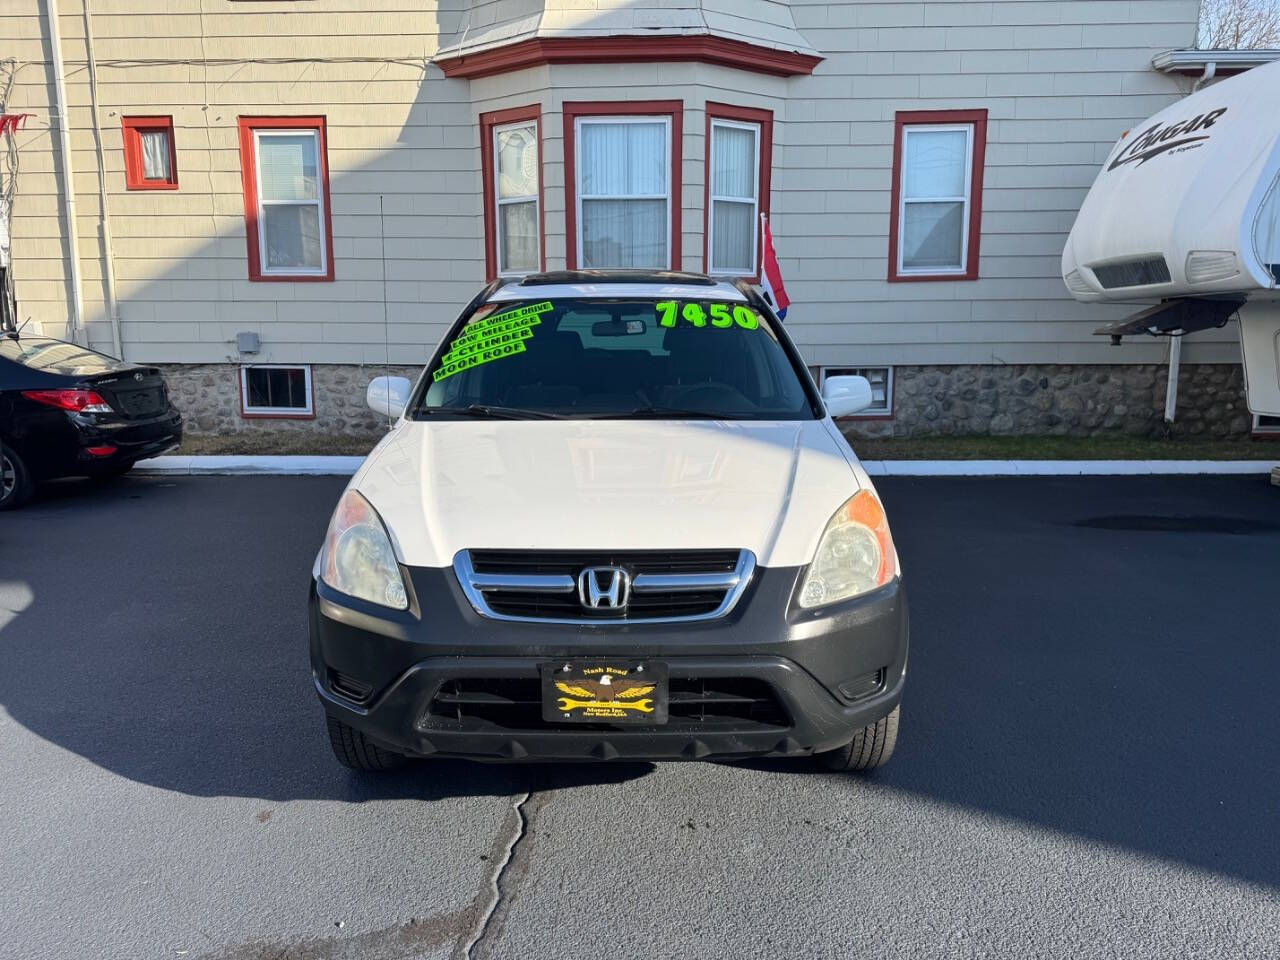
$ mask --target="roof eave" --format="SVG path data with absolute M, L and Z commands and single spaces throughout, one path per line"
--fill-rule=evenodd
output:
M 1202 76 L 1212 64 L 1216 76 L 1241 72 L 1280 59 L 1280 49 L 1239 50 L 1235 49 L 1201 50 L 1197 48 L 1166 51 L 1155 56 L 1151 61 L 1153 68 L 1163 73 L 1193 76 Z
M 809 75 L 824 58 L 812 53 L 781 49 L 711 34 L 658 34 L 579 37 L 533 37 L 465 53 L 449 51 L 433 60 L 447 77 L 468 78 L 489 76 L 526 68 L 551 64 L 615 63 L 699 61 L 777 76 Z

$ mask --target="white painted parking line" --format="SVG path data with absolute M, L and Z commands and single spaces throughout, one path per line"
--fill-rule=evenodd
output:
M 862 462 L 870 476 L 1062 476 L 1254 474 L 1264 475 L 1272 472 L 1274 461 L 1144 460 L 883 460 Z M 146 475 L 320 475 L 351 476 L 365 459 L 358 456 L 283 456 L 162 456 L 138 462 L 134 472 Z

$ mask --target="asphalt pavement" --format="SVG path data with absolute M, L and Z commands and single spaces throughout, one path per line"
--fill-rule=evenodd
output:
M 0 956 L 7 960 L 199 958 L 213 960 L 388 960 L 413 957 L 664 958 L 1274 958 L 1280 955 L 1280 495 L 1264 478 L 895 479 L 880 481 L 912 592 L 912 657 L 897 757 L 873 776 L 831 775 L 806 762 L 500 766 L 428 760 L 387 778 L 346 772 L 330 756 L 308 671 L 305 600 L 311 563 L 342 478 L 185 477 L 60 484 L 24 511 L 0 515 Z

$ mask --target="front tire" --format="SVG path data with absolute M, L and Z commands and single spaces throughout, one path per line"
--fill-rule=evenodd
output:
M 364 772 L 383 772 L 393 770 L 403 765 L 406 760 L 404 756 L 384 749 L 354 728 L 326 714 L 326 721 L 330 742 L 335 758 L 347 768 Z
M 24 462 L 14 449 L 7 446 L 0 446 L 0 511 L 18 508 L 29 500 L 34 490 L 34 483 Z
M 818 759 L 829 769 L 840 771 L 862 771 L 878 768 L 886 764 L 894 752 L 899 727 L 900 704 L 887 716 L 861 729 L 849 744 L 831 751 L 818 754 Z

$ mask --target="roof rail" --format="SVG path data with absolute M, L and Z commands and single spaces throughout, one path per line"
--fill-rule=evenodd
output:
M 520 286 L 535 286 L 586 283 L 675 283 L 688 285 L 715 286 L 717 281 L 703 274 L 672 271 L 633 269 L 584 269 L 543 272 L 527 275 L 520 282 Z

